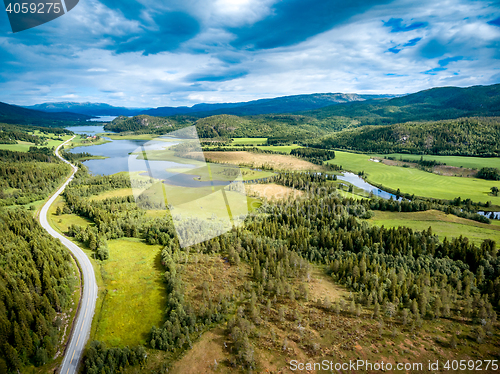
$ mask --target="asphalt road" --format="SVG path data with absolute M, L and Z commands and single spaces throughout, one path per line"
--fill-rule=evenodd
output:
M 59 148 L 74 138 L 72 138 L 59 146 L 56 150 L 56 156 L 71 166 L 73 170 L 72 175 L 46 203 L 42 208 L 40 214 L 40 222 L 43 228 L 53 237 L 60 240 L 72 253 L 79 263 L 83 276 L 83 280 L 84 284 L 82 297 L 80 301 L 80 309 L 76 318 L 74 326 L 59 373 L 62 374 L 76 374 L 86 343 L 89 337 L 96 303 L 98 289 L 92 264 L 86 254 L 76 245 L 68 239 L 53 229 L 48 222 L 48 211 L 50 206 L 72 180 L 78 168 L 62 158 L 59 153 Z

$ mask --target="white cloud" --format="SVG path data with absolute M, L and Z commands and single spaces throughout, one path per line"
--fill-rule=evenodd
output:
M 97 1 L 89 0 L 78 5 L 69 15 L 51 23 L 36 36 L 44 34 L 50 45 L 38 44 L 26 37 L 0 37 L 0 57 L 2 64 L 0 75 L 0 101 L 27 105 L 47 101 L 58 101 L 73 95 L 82 101 L 103 102 L 121 106 L 145 107 L 191 105 L 200 102 L 230 102 L 285 95 L 320 92 L 405 93 L 442 85 L 466 85 L 498 83 L 498 49 L 490 47 L 500 44 L 500 28 L 486 24 L 500 9 L 485 2 L 423 0 L 418 3 L 405 0 L 378 6 L 333 29 L 294 46 L 258 51 L 237 50 L 229 45 L 235 36 L 225 28 L 254 23 L 272 12 L 272 0 L 215 0 L 211 2 L 192 0 L 172 4 L 172 9 L 186 8 L 202 22 L 202 32 L 184 44 L 179 52 L 164 52 L 145 56 L 138 52 L 117 54 L 107 49 L 112 42 L 111 36 L 126 36 L 141 30 L 140 22 L 126 19 L 121 12 L 109 9 Z M 429 22 L 427 27 L 406 32 L 394 33 L 381 22 L 401 17 L 406 25 L 415 22 Z M 226 81 L 198 82 L 190 77 L 220 75 L 231 75 L 234 71 L 249 72 L 246 76 Z M 446 48 L 441 55 L 431 58 L 422 57 L 422 47 L 432 40 L 437 40 Z M 437 71 L 431 75 L 423 72 L 438 68 L 440 59 L 462 56 L 462 60 L 449 63 L 444 71 Z M 404 47 L 408 40 L 422 38 L 417 45 Z M 392 46 L 402 50 L 398 53 L 387 52 Z M 139 17 L 149 17 L 147 11 Z

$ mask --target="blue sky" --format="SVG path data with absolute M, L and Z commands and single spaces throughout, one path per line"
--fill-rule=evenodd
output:
M 118 106 L 149 107 L 191 105 L 202 102 L 232 102 L 279 96 L 320 92 L 383 93 L 408 93 L 439 86 L 464 86 L 500 83 L 500 1 L 421 0 L 417 2 L 405 0 L 350 0 L 173 0 L 169 1 L 131 0 L 80 0 L 79 4 L 68 14 L 42 26 L 14 34 L 10 30 L 6 13 L 0 11 L 0 101 L 22 105 L 56 101 L 103 102 Z

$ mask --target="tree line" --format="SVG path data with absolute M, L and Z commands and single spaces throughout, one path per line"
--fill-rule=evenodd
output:
M 29 152 L 0 151 L 0 206 L 19 205 L 24 205 L 36 201 L 45 199 L 49 194 L 59 186 L 70 173 L 70 166 L 62 162 L 54 155 L 52 149 L 31 147 Z

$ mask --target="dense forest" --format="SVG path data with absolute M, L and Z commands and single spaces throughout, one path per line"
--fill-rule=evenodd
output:
M 24 205 L 36 201 L 44 199 L 59 186 L 70 173 L 70 166 L 59 160 L 53 153 L 53 149 L 45 148 L 30 147 L 29 152 L 17 152 L 0 150 L 0 206 L 16 205 Z
M 162 261 L 166 271 L 164 277 L 167 287 L 167 305 L 164 325 L 151 328 L 150 348 L 172 351 L 188 349 L 201 331 L 227 320 L 227 330 L 234 366 L 254 370 L 256 363 L 251 342 L 253 327 L 264 315 L 276 310 L 276 318 L 298 318 L 284 306 L 290 300 L 305 300 L 308 296 L 301 280 L 307 277 L 310 263 L 323 266 L 335 282 L 344 285 L 355 294 L 350 305 L 319 303 L 318 308 L 335 314 L 337 310 L 355 315 L 360 307 L 371 310 L 377 320 L 398 318 L 407 328 L 420 329 L 424 320 L 464 317 L 476 326 L 477 335 L 484 339 L 493 331 L 500 300 L 500 264 L 495 241 L 485 240 L 479 247 L 463 237 L 440 240 L 431 230 L 415 231 L 405 227 L 387 228 L 368 225 L 364 220 L 372 215 L 372 210 L 419 211 L 436 208 L 439 204 L 426 201 L 397 201 L 376 199 L 356 200 L 339 196 L 327 176 L 309 173 L 284 173 L 275 178 L 274 182 L 303 190 L 308 198 L 266 203 L 254 214 L 248 217 L 244 226 L 203 243 L 192 246 L 189 251 L 180 249 L 170 217 L 147 219 L 142 211 L 136 207 L 132 196 L 111 198 L 90 203 L 85 197 L 119 186 L 127 186 L 127 180 L 119 176 L 91 177 L 81 172 L 65 195 L 68 209 L 93 221 L 95 226 L 84 229 L 77 226 L 71 228 L 70 233 L 98 251 L 101 243 L 116 237 L 129 236 L 144 238 L 150 244 L 163 244 Z M 243 264 L 251 269 L 251 281 L 244 284 L 244 293 L 237 290 L 213 297 L 205 290 L 203 305 L 192 305 L 185 297 L 182 275 L 189 253 L 222 254 L 233 267 Z M 193 228 L 199 229 L 199 222 L 192 221 Z M 442 209 L 454 209 L 450 203 Z M 111 365 L 117 369 L 116 358 Z M 185 222 L 188 233 L 190 222 Z
M 40 366 L 50 361 L 55 355 L 61 337 L 64 315 L 69 309 L 70 297 L 77 282 L 76 276 L 73 272 L 69 253 L 59 242 L 48 235 L 29 213 L 22 210 L 10 210 L 0 212 L 0 283 L 0 373 L 16 373 L 23 372 L 23 366 L 30 365 Z
M 491 118 L 463 118 L 455 120 L 427 122 L 412 122 L 387 126 L 380 126 L 376 127 L 370 126 L 331 135 L 319 140 L 316 145 L 320 147 L 331 148 L 337 148 L 374 153 L 401 153 L 469 156 L 496 157 L 500 154 L 500 117 Z

